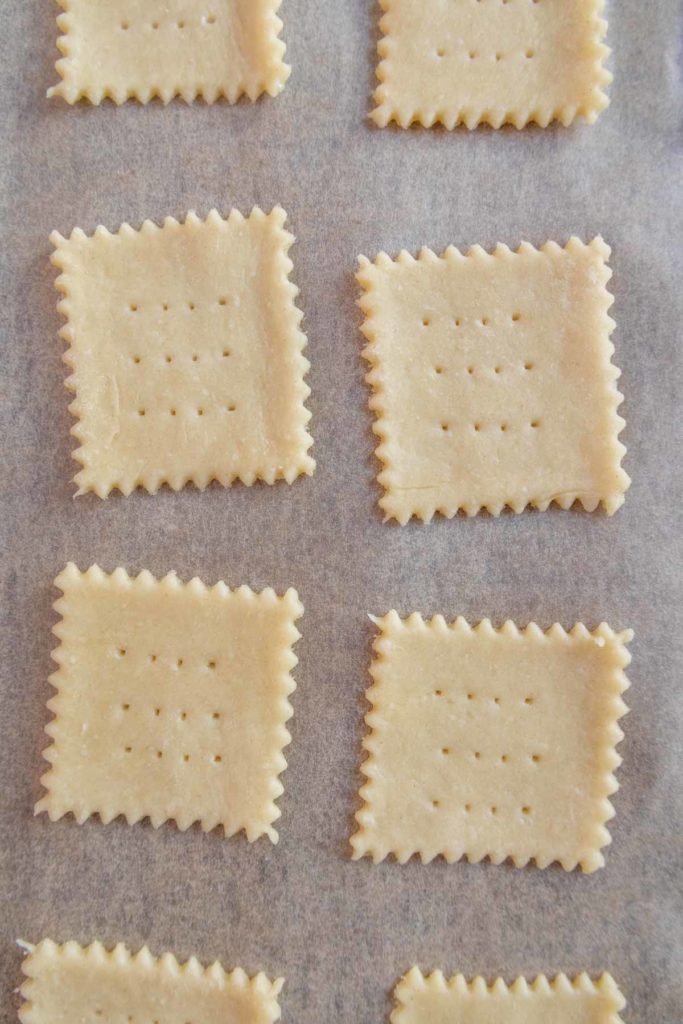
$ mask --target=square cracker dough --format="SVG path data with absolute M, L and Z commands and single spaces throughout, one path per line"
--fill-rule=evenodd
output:
M 620 372 L 611 364 L 613 323 L 607 312 L 613 300 L 607 289 L 609 247 L 599 238 L 586 245 L 573 237 L 564 249 L 550 242 L 538 250 L 524 242 L 515 254 L 500 244 L 491 255 L 476 245 L 466 256 L 450 246 L 441 257 L 424 248 L 417 259 L 403 251 L 395 262 L 382 252 L 373 264 L 361 256 L 358 280 L 365 291 L 360 303 L 366 317 L 362 329 L 369 342 L 364 353 L 372 368 L 367 378 L 374 392 L 370 404 L 378 419 L 373 430 L 382 439 L 376 453 L 384 467 L 378 478 L 386 491 L 379 503 L 387 516 L 405 524 L 412 515 L 427 521 L 437 512 L 449 517 L 461 510 L 472 516 L 484 508 L 497 516 L 506 505 L 520 513 L 528 504 L 544 510 L 553 501 L 566 510 L 577 500 L 589 511 L 601 502 L 609 515 L 621 505 L 630 480 L 619 464 L 625 449 L 617 437 L 625 422 L 615 412 L 622 399 L 615 384 Z
M 48 96 L 59 96 L 71 104 L 83 98 L 97 105 L 107 96 L 119 105 L 132 97 L 145 104 L 156 95 L 166 103 L 177 95 L 189 102 L 201 96 L 208 104 L 223 96 L 233 103 L 244 93 L 253 101 L 264 92 L 275 97 L 283 88 L 291 70 L 283 61 L 286 46 L 278 37 L 283 25 L 276 13 L 282 0 L 205 0 L 201 3 L 179 0 L 57 0 L 64 12 L 57 20 L 62 33 L 57 44 L 63 56 L 55 65 L 61 81 L 48 91 Z
M 159 1024 L 185 1024 L 189 1021 L 200 1021 L 204 1024 L 272 1024 L 281 1017 L 277 998 L 284 980 L 269 981 L 262 972 L 250 979 L 240 967 L 227 974 L 218 962 L 205 969 L 194 957 L 182 965 L 169 953 L 154 959 L 145 946 L 134 955 L 121 943 L 109 952 L 97 941 L 84 949 L 72 940 L 60 946 L 47 938 L 31 950 L 22 967 L 27 979 L 20 990 L 24 1000 L 19 1015 L 22 1024 L 67 1024 L 100 1019 L 108 1024 L 155 1021 Z
M 148 815 L 154 828 L 171 819 L 183 830 L 198 821 L 205 832 L 221 825 L 228 836 L 243 829 L 251 842 L 263 834 L 278 841 L 272 823 L 281 815 L 274 802 L 284 789 L 278 777 L 287 766 L 282 750 L 291 740 L 285 725 L 293 712 L 288 697 L 296 687 L 290 673 L 297 660 L 291 648 L 300 636 L 294 624 L 304 611 L 294 589 L 279 598 L 270 588 L 256 594 L 245 586 L 231 592 L 222 582 L 209 589 L 197 579 L 183 585 L 173 573 L 158 581 L 146 571 L 131 579 L 122 568 L 107 576 L 96 565 L 83 574 L 71 563 L 54 582 L 64 595 L 54 605 L 62 617 L 54 630 L 61 643 L 52 656 L 59 666 L 50 681 L 58 693 L 47 703 L 55 718 L 45 727 L 53 742 L 43 754 L 51 766 L 41 780 L 47 792 L 35 807 L 55 820 L 71 812 L 80 824 L 96 812 L 105 824 L 121 814 L 132 824 Z
M 562 973 L 551 981 L 542 975 L 529 985 L 524 978 L 518 978 L 509 989 L 499 977 L 490 988 L 480 976 L 468 983 L 461 974 L 446 980 L 440 970 L 425 977 L 418 968 L 414 966 L 395 988 L 396 1007 L 391 1016 L 391 1024 L 620 1024 L 618 1013 L 625 1005 L 625 1001 L 612 977 L 607 973 L 593 981 L 584 973 L 571 981 Z
M 616 723 L 627 710 L 620 695 L 629 684 L 622 670 L 630 660 L 625 644 L 632 638 L 629 630 L 617 635 L 604 623 L 592 633 L 579 624 L 568 634 L 557 624 L 544 634 L 534 623 L 521 632 L 510 622 L 495 631 L 487 619 L 472 629 L 461 617 L 448 626 L 440 615 L 426 622 L 417 613 L 402 621 L 394 610 L 376 622 L 381 630 L 371 671 L 374 682 L 366 697 L 373 708 L 365 720 L 372 730 L 363 743 L 369 756 L 361 768 L 367 780 L 360 793 L 366 804 L 356 815 L 360 827 L 351 840 L 355 858 L 370 854 L 376 863 L 392 853 L 401 864 L 417 853 L 425 863 L 442 854 L 449 863 L 466 856 L 472 863 L 488 857 L 496 864 L 509 857 L 519 868 L 534 859 L 539 868 L 558 860 L 566 871 L 579 866 L 588 873 L 604 865 L 600 849 L 611 841 L 604 824 L 614 815 L 608 796 L 618 788 L 612 772 L 622 762 L 614 749 L 622 734 Z
M 471 129 L 484 122 L 497 129 L 506 122 L 521 128 L 533 121 L 545 128 L 553 119 L 569 125 L 577 115 L 592 123 L 609 102 L 602 88 L 613 78 L 601 64 L 610 51 L 602 42 L 608 25 L 601 17 L 604 0 L 379 0 L 385 13 L 379 24 L 384 35 L 377 47 L 381 60 L 377 68 L 378 85 L 372 117 L 382 128 L 392 120 L 405 128 L 416 121 L 428 128 L 438 122 L 450 129 L 461 123 Z
M 287 253 L 294 239 L 284 228 L 286 213 L 278 206 L 268 215 L 255 208 L 247 219 L 234 210 L 225 221 L 214 209 L 203 222 L 191 212 L 183 224 L 167 217 L 162 228 L 147 220 L 138 232 L 125 224 L 113 235 L 100 226 L 90 238 L 77 228 L 67 240 L 54 232 L 52 261 L 62 271 L 55 284 L 64 296 L 58 307 L 68 322 L 60 333 L 69 346 L 64 358 L 74 371 L 66 383 L 76 396 L 70 408 L 79 421 L 71 431 L 82 443 L 73 457 L 83 465 L 75 478 L 80 494 L 90 490 L 105 498 L 114 487 L 128 495 L 137 485 L 154 493 L 163 482 L 177 491 L 190 481 L 203 489 L 212 479 L 228 486 L 236 477 L 249 485 L 259 478 L 269 483 L 312 473 L 315 463 L 307 453 L 312 442 L 306 426 L 310 416 L 303 403 L 310 392 L 304 379 L 309 364 L 301 353 L 307 341 L 299 326 L 302 315 L 294 303 L 298 290 L 287 278 L 292 266 Z

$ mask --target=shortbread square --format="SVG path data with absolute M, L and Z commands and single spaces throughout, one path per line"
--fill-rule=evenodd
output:
M 143 1021 L 164 1024 L 272 1024 L 280 1018 L 278 997 L 283 985 L 282 977 L 272 982 L 261 972 L 251 979 L 240 967 L 227 974 L 218 961 L 205 968 L 193 957 L 181 965 L 170 952 L 156 959 L 145 946 L 133 955 L 121 942 L 110 952 L 98 940 L 84 949 L 72 940 L 60 945 L 46 938 L 31 949 L 22 966 L 27 979 L 21 987 L 23 1003 L 18 1014 L 22 1024 L 72 1024 L 89 1021 L 101 1021 L 105 1024 L 138 1024 Z
M 621 372 L 611 364 L 613 324 L 607 312 L 613 300 L 607 289 L 609 248 L 599 237 L 587 245 L 573 237 L 564 249 L 551 241 L 538 250 L 524 242 L 515 254 L 500 244 L 491 255 L 476 245 L 466 256 L 450 246 L 441 257 L 424 248 L 416 260 L 404 250 L 394 262 L 382 252 L 373 264 L 361 256 L 357 278 L 365 292 L 359 303 L 366 316 L 362 329 L 369 342 L 363 354 L 372 367 L 367 379 L 374 391 L 370 404 L 376 415 L 375 433 L 382 439 L 376 453 L 384 468 L 378 478 L 386 491 L 379 503 L 387 516 L 405 524 L 413 515 L 427 522 L 438 512 L 450 518 L 461 510 L 471 516 L 484 509 L 497 516 L 506 506 L 519 513 L 529 504 L 544 511 L 552 501 L 566 510 L 577 500 L 590 512 L 601 502 L 608 515 L 619 509 L 630 480 L 620 465 L 625 449 L 617 437 L 625 423 L 615 412 L 622 400 L 615 383 Z
M 269 588 L 257 594 L 244 586 L 232 592 L 221 581 L 209 589 L 197 578 L 183 585 L 173 573 L 158 581 L 146 571 L 132 579 L 120 568 L 108 576 L 95 565 L 83 574 L 71 563 L 54 582 L 64 595 L 54 605 L 62 617 L 54 630 L 61 643 L 52 655 L 59 667 L 50 680 L 57 693 L 47 704 L 55 717 L 45 728 L 53 742 L 43 754 L 51 766 L 41 780 L 47 792 L 35 807 L 55 820 L 71 812 L 80 824 L 96 812 L 104 824 L 123 814 L 130 825 L 148 816 L 154 828 L 171 819 L 183 831 L 197 821 L 205 832 L 222 825 L 227 837 L 243 829 L 250 842 L 264 834 L 277 843 L 273 822 L 281 815 L 274 802 L 284 789 L 278 777 L 287 766 L 282 750 L 291 740 L 285 725 L 293 712 L 288 698 L 296 686 L 289 672 L 298 661 L 291 649 L 300 636 L 294 624 L 304 611 L 294 589 L 279 597 Z
M 563 973 L 550 980 L 541 974 L 530 984 L 520 976 L 509 988 L 500 977 L 489 987 L 480 975 L 468 983 L 461 973 L 446 980 L 440 969 L 426 976 L 414 966 L 397 986 L 394 993 L 397 1005 L 391 1016 L 391 1024 L 621 1024 L 619 1012 L 627 1003 L 612 977 L 606 973 L 594 981 L 584 973 L 571 980 Z
M 633 638 L 630 630 L 616 634 L 604 623 L 591 633 L 580 623 L 568 634 L 557 624 L 544 633 L 533 623 L 520 632 L 510 621 L 496 631 L 486 619 L 473 628 L 460 617 L 448 626 L 441 615 L 426 622 L 417 613 L 402 621 L 394 610 L 376 622 L 380 630 L 371 671 L 374 682 L 366 697 L 373 708 L 365 719 L 371 731 L 363 743 L 368 756 L 361 769 L 367 780 L 360 792 L 365 804 L 356 815 L 360 827 L 351 840 L 355 859 L 369 854 L 376 863 L 392 853 L 401 864 L 417 853 L 425 864 L 440 854 L 450 863 L 466 856 L 471 863 L 487 857 L 496 865 L 509 857 L 518 868 L 533 860 L 540 869 L 557 860 L 566 871 L 578 866 L 590 873 L 605 863 L 600 849 L 611 841 L 604 824 L 614 815 L 608 798 L 618 787 L 612 771 L 622 762 L 614 748 L 623 736 L 616 722 L 627 712 L 620 695 L 629 685 L 622 669 L 631 661 L 625 646 Z
M 62 271 L 55 284 L 64 297 L 57 307 L 68 320 L 60 333 L 69 346 L 64 358 L 74 372 L 65 383 L 77 395 L 69 410 L 79 419 L 72 432 L 82 444 L 73 456 L 83 466 L 75 478 L 80 494 L 91 490 L 104 498 L 116 487 L 126 495 L 139 486 L 153 493 L 165 482 L 176 491 L 190 481 L 202 490 L 213 479 L 228 487 L 237 478 L 250 486 L 257 478 L 268 483 L 312 473 L 316 464 L 307 452 L 313 442 L 306 428 L 310 415 L 303 404 L 309 393 L 304 377 L 309 365 L 302 353 L 307 341 L 299 326 L 302 315 L 294 303 L 298 290 L 288 279 L 292 265 L 287 253 L 294 239 L 284 228 L 286 213 L 278 206 L 268 215 L 255 208 L 247 219 L 235 210 L 224 221 L 214 209 L 203 222 L 192 212 L 182 224 L 168 217 L 161 228 L 147 220 L 138 232 L 125 223 L 114 236 L 101 226 L 90 238 L 77 228 L 67 240 L 54 232 L 52 262 Z
M 440 122 L 450 130 L 461 123 L 472 129 L 485 122 L 495 129 L 508 122 L 520 129 L 532 121 L 545 128 L 554 119 L 567 126 L 578 116 L 592 124 L 609 102 L 603 88 L 613 79 L 602 63 L 610 52 L 603 42 L 608 25 L 602 16 L 605 0 L 428 0 L 379 0 L 384 14 L 379 24 L 384 37 L 379 41 L 378 87 L 375 93 L 374 121 L 382 128 L 392 121 L 405 128 L 416 122 L 427 128 Z
M 96 105 L 107 97 L 119 105 L 132 98 L 144 103 L 157 96 L 166 104 L 177 95 L 189 103 L 200 97 L 210 104 L 222 96 L 232 104 L 245 94 L 254 101 L 264 92 L 276 97 L 282 90 L 291 70 L 283 61 L 286 45 L 278 38 L 283 25 L 276 13 L 282 0 L 208 0 L 200 4 L 184 0 L 56 0 L 64 12 L 56 19 L 62 34 L 56 44 L 63 55 L 55 65 L 61 81 L 48 90 L 48 96 L 59 96 L 71 105 L 83 98 Z

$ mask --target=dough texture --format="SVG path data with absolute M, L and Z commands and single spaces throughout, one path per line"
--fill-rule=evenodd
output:
M 551 981 L 541 974 L 530 984 L 521 976 L 509 988 L 500 977 L 489 987 L 481 976 L 469 982 L 460 974 L 446 980 L 439 969 L 426 977 L 414 966 L 395 988 L 396 1007 L 391 1017 L 391 1024 L 622 1024 L 618 1013 L 625 1005 L 625 1000 L 611 976 L 606 973 L 594 981 L 584 973 L 571 980 L 561 973 Z
M 20 990 L 24 1000 L 19 1015 L 22 1024 L 80 1024 L 87 1021 L 101 1021 L 105 1024 L 140 1024 L 153 1021 L 160 1024 L 272 1024 L 281 1017 L 277 999 L 284 979 L 271 982 L 262 972 L 250 979 L 240 967 L 227 974 L 218 962 L 205 968 L 193 957 L 181 965 L 170 952 L 156 959 L 145 946 L 133 955 L 121 942 L 110 952 L 98 941 L 83 949 L 73 940 L 60 945 L 47 938 L 31 949 L 22 967 L 27 979 Z
M 89 237 L 77 228 L 67 240 L 55 232 L 53 262 L 61 271 L 55 286 L 64 295 L 57 309 L 68 319 L 60 334 L 69 346 L 64 358 L 73 371 L 65 385 L 76 394 L 70 410 L 78 421 L 71 431 L 82 444 L 73 454 L 82 467 L 75 478 L 80 494 L 91 490 L 104 499 L 115 488 L 127 495 L 138 486 L 154 493 L 164 482 L 177 491 L 190 481 L 202 490 L 214 479 L 227 487 L 237 478 L 249 486 L 256 480 L 289 482 L 314 470 L 305 400 L 311 391 L 303 379 L 309 365 L 302 353 L 307 341 L 299 326 L 302 315 L 294 303 L 299 289 L 288 279 L 293 266 L 287 254 L 294 240 L 284 227 L 286 213 L 278 206 L 267 215 L 257 208 L 246 218 L 233 209 L 226 221 L 213 209 L 204 221 L 191 212 L 182 224 L 169 216 L 161 227 L 147 220 L 138 232 L 125 223 L 114 235 L 101 226 Z
M 604 89 L 613 76 L 602 64 L 610 52 L 603 42 L 608 25 L 602 17 L 604 0 L 379 0 L 384 14 L 379 24 L 383 35 L 379 44 L 378 85 L 372 119 L 382 128 L 392 121 L 405 128 L 416 122 L 427 128 L 440 122 L 450 130 L 461 123 L 470 129 L 484 123 L 497 129 L 507 122 L 521 128 L 533 121 L 543 128 L 556 119 L 567 127 L 577 116 L 592 124 L 609 102 Z
M 359 829 L 351 840 L 354 859 L 368 854 L 377 863 L 392 853 L 401 864 L 417 854 L 425 864 L 441 854 L 449 863 L 465 857 L 472 863 L 487 857 L 496 865 L 509 857 L 518 868 L 533 860 L 541 869 L 556 861 L 566 870 L 593 871 L 605 864 L 601 849 L 611 841 L 605 825 L 615 814 L 608 798 L 619 788 L 613 773 L 622 760 L 614 749 L 623 736 L 616 722 L 628 711 L 620 695 L 629 685 L 623 670 L 630 660 L 626 647 L 633 634 L 628 630 L 616 634 L 604 623 L 590 633 L 581 623 L 567 633 L 558 623 L 545 632 L 533 623 L 521 631 L 511 621 L 495 630 L 488 619 L 473 627 L 460 617 L 448 625 L 440 615 L 426 621 L 416 613 L 403 621 L 394 610 L 376 621 L 379 629 L 371 671 L 373 683 L 366 696 L 372 708 L 365 720 L 371 731 L 363 743 L 368 756 L 361 769 L 367 780 L 360 792 L 365 805 L 356 813 Z
M 95 813 L 104 824 L 123 814 L 130 825 L 148 816 L 154 828 L 172 819 L 182 831 L 198 821 L 205 832 L 221 825 L 227 837 L 243 829 L 250 842 L 265 834 L 277 843 L 273 822 L 281 815 L 274 801 L 284 792 L 278 775 L 287 767 L 282 750 L 291 740 L 285 725 L 293 713 L 288 698 L 296 686 L 289 672 L 298 662 L 291 649 L 300 636 L 294 624 L 304 611 L 294 589 L 279 598 L 270 588 L 257 593 L 244 586 L 232 592 L 221 582 L 209 588 L 196 578 L 185 585 L 172 573 L 158 581 L 146 570 L 133 579 L 121 568 L 107 576 L 95 565 L 83 574 L 70 563 L 54 583 L 64 594 L 54 605 L 62 619 L 53 629 L 61 644 L 52 654 L 59 667 L 50 680 L 57 693 L 47 704 L 54 716 L 45 729 L 53 742 L 43 754 L 51 766 L 41 780 L 46 792 L 35 808 L 55 820 L 71 812 L 80 824 Z
M 550 241 L 539 250 L 524 242 L 515 253 L 502 244 L 489 254 L 476 245 L 465 256 L 452 245 L 440 257 L 424 248 L 416 259 L 403 250 L 395 261 L 382 252 L 373 263 L 361 256 L 357 278 L 364 292 L 359 303 L 366 317 L 362 329 L 368 341 L 363 355 L 372 367 L 367 378 L 373 392 L 370 405 L 377 419 L 373 429 L 380 439 L 376 454 L 384 466 L 378 478 L 385 492 L 379 503 L 387 516 L 404 524 L 413 516 L 428 522 L 437 512 L 450 518 L 460 511 L 473 515 L 483 509 L 496 516 L 506 507 L 520 513 L 528 504 L 544 511 L 552 502 L 567 510 L 576 500 L 591 512 L 601 503 L 608 515 L 620 508 L 630 481 L 620 464 L 626 449 L 617 438 L 625 423 L 616 411 L 623 399 L 615 384 L 621 372 L 611 363 L 613 321 L 607 314 L 613 300 L 607 289 L 609 248 L 599 237 L 586 245 L 574 237 L 564 248 Z
M 83 98 L 96 105 L 107 97 L 119 105 L 132 98 L 144 103 L 157 96 L 166 104 L 177 95 L 189 103 L 200 97 L 210 104 L 222 96 L 232 104 L 245 94 L 253 101 L 262 94 L 279 95 L 291 71 L 283 61 L 286 45 L 278 38 L 283 24 L 277 16 L 280 0 L 155 0 L 57 0 L 64 12 L 56 19 L 62 34 L 56 43 L 63 56 L 55 64 L 61 81 L 48 91 L 48 96 L 59 96 L 71 105 Z

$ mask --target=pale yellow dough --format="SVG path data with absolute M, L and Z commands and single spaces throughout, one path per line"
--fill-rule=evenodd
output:
M 155 959 L 145 946 L 134 955 L 121 943 L 109 953 L 99 941 L 83 948 L 72 940 L 60 946 L 47 938 L 31 949 L 22 967 L 27 979 L 20 990 L 24 1001 L 18 1014 L 22 1024 L 81 1024 L 98 1020 L 105 1024 L 189 1024 L 273 1024 L 281 1017 L 277 999 L 284 979 L 271 982 L 262 972 L 250 979 L 240 967 L 227 974 L 218 962 L 205 968 L 193 957 L 181 965 L 170 952 Z
M 282 0 L 146 0 L 56 0 L 65 12 L 56 19 L 63 34 L 56 42 L 63 56 L 55 65 L 61 81 L 48 91 L 48 96 L 59 96 L 71 104 L 83 98 L 97 105 L 106 97 L 120 104 L 131 98 L 146 104 L 152 97 L 159 97 L 166 103 L 177 95 L 190 102 L 200 96 L 209 104 L 223 96 L 233 104 L 243 93 L 253 100 L 265 92 L 275 97 L 283 88 L 291 70 L 283 61 L 286 46 L 278 37 L 283 25 L 276 13 Z
M 450 129 L 461 123 L 471 129 L 484 122 L 497 129 L 506 122 L 521 128 L 532 121 L 545 128 L 554 119 L 568 126 L 577 115 L 592 123 L 609 102 L 603 90 L 613 77 L 601 64 L 610 52 L 603 42 L 608 25 L 601 16 L 605 0 L 379 0 L 384 13 L 380 25 L 383 36 L 377 48 L 381 59 L 376 71 L 380 84 L 376 91 L 373 118 L 382 128 L 392 120 L 405 128 L 416 122 L 428 128 L 438 122 Z
M 376 863 L 392 853 L 401 864 L 417 853 L 425 863 L 442 854 L 450 863 L 464 856 L 473 862 L 488 857 L 495 864 L 509 858 L 519 867 L 532 860 L 542 868 L 557 860 L 567 871 L 579 866 L 588 873 L 604 865 L 601 848 L 611 842 L 605 824 L 614 814 L 608 798 L 618 787 L 612 771 L 622 762 L 614 747 L 623 736 L 616 722 L 627 710 L 620 696 L 629 684 L 622 669 L 631 661 L 625 646 L 632 636 L 630 630 L 616 634 L 604 623 L 591 633 L 580 623 L 568 634 L 557 624 L 544 634 L 534 623 L 520 632 L 510 621 L 496 631 L 487 619 L 472 629 L 461 617 L 448 626 L 441 615 L 425 622 L 417 613 L 402 621 L 394 610 L 380 620 L 371 673 L 374 682 L 366 697 L 373 708 L 365 719 L 371 731 L 363 743 L 368 756 L 361 769 L 368 780 L 360 791 L 365 804 L 356 816 L 360 827 L 351 840 L 354 858 L 370 855 Z
M 461 974 L 446 980 L 440 970 L 426 976 L 414 966 L 395 988 L 396 1007 L 391 1016 L 391 1024 L 620 1024 L 619 1012 L 625 1005 L 625 999 L 611 976 L 606 973 L 594 981 L 584 973 L 571 980 L 561 973 L 551 981 L 541 974 L 530 985 L 521 976 L 509 988 L 499 977 L 489 988 L 481 976 L 468 983 Z
M 500 244 L 491 255 L 476 245 L 466 256 L 450 246 L 441 257 L 424 248 L 416 260 L 404 250 L 394 262 L 382 252 L 373 263 L 361 256 L 357 278 L 364 291 L 360 304 L 366 316 L 362 329 L 368 341 L 364 354 L 372 368 L 367 378 L 373 391 L 370 405 L 376 415 L 374 430 L 381 440 L 376 455 L 384 465 L 378 479 L 386 491 L 379 503 L 387 516 L 405 524 L 412 515 L 427 521 L 437 512 L 449 517 L 461 510 L 472 516 L 483 508 L 497 516 L 506 505 L 518 513 L 529 504 L 544 510 L 552 502 L 567 510 L 576 500 L 592 512 L 600 502 L 609 515 L 619 508 L 630 480 L 619 464 L 626 448 L 617 440 L 624 423 L 616 411 L 622 399 L 615 384 L 620 372 L 611 362 L 613 322 L 607 312 L 613 300 L 607 289 L 609 247 L 599 238 L 586 245 L 573 237 L 564 249 L 551 241 L 538 250 L 524 242 L 516 253 Z
M 69 346 L 64 358 L 74 372 L 65 383 L 76 394 L 70 410 L 79 420 L 71 431 L 82 443 L 73 456 L 83 466 L 75 478 L 80 493 L 92 491 L 105 498 L 114 487 L 128 495 L 138 485 L 154 493 L 164 482 L 176 491 L 191 481 L 201 489 L 214 479 L 227 486 L 237 478 L 250 485 L 258 478 L 268 483 L 312 473 L 316 464 L 307 452 L 313 442 L 306 428 L 310 415 L 303 404 L 310 391 L 304 379 L 309 364 L 301 353 L 307 341 L 299 326 L 302 315 L 294 303 L 298 290 L 288 278 L 292 265 L 287 253 L 294 239 L 284 228 L 286 213 L 278 206 L 268 215 L 255 208 L 247 219 L 234 209 L 226 221 L 214 210 L 203 221 L 191 212 L 183 224 L 167 217 L 162 228 L 147 220 L 138 232 L 125 223 L 113 236 L 101 226 L 90 238 L 77 228 L 68 240 L 54 232 L 52 262 L 62 271 L 55 284 L 64 296 L 58 308 L 68 320 L 60 333 Z
M 50 681 L 58 693 L 47 703 L 55 718 L 45 727 L 53 742 L 43 754 L 51 766 L 41 780 L 47 792 L 35 807 L 55 820 L 71 812 L 80 824 L 96 812 L 105 824 L 121 814 L 132 824 L 147 816 L 155 828 L 172 818 L 182 831 L 198 821 L 205 832 L 221 825 L 228 836 L 242 829 L 251 842 L 263 834 L 277 842 L 273 822 L 281 815 L 274 802 L 284 790 L 278 777 L 287 765 L 282 750 L 291 740 L 285 725 L 293 712 L 288 698 L 296 686 L 289 672 L 298 661 L 291 649 L 300 636 L 294 624 L 304 611 L 294 589 L 279 597 L 269 588 L 257 594 L 244 586 L 232 592 L 221 582 L 208 589 L 198 578 L 183 585 L 173 573 L 158 581 L 146 571 L 132 579 L 122 568 L 107 576 L 96 565 L 83 574 L 71 563 L 54 582 L 64 595 L 54 604 L 62 619 L 53 629 L 61 643 L 52 656 L 59 666 Z

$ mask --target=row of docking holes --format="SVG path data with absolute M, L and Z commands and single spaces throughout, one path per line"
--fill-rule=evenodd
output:
M 480 700 L 486 701 L 493 704 L 497 707 L 501 706 L 502 700 L 498 695 L 491 698 L 479 696 L 475 693 L 471 691 L 466 693 L 466 698 L 468 702 L 472 702 Z M 528 707 L 533 705 L 535 701 L 534 696 L 528 695 L 521 700 L 522 705 Z M 446 695 L 442 689 L 437 689 L 433 691 L 433 695 L 438 698 L 442 698 Z
M 237 408 L 236 403 L 231 403 L 224 407 L 223 407 L 226 412 L 231 413 L 235 412 Z M 139 407 L 136 414 L 138 418 L 147 416 L 147 410 L 143 407 Z M 201 417 L 205 415 L 205 410 L 203 407 L 199 407 L 194 410 L 194 415 Z M 177 409 L 174 407 L 170 407 L 167 411 L 170 416 L 175 417 L 177 414 Z M 212 406 L 212 411 L 215 411 L 216 406 Z
M 211 26 L 216 24 L 217 20 L 217 15 L 212 13 L 202 15 L 198 21 L 199 25 L 204 26 Z M 191 23 L 186 19 L 180 19 L 175 22 L 167 22 L 168 27 L 182 30 L 187 27 L 191 27 Z M 143 21 L 141 28 L 148 24 L 154 30 L 158 30 L 161 26 L 161 22 L 156 19 L 148 23 Z M 127 32 L 132 26 L 132 22 L 125 20 L 120 23 L 120 29 Z
M 198 307 L 196 303 L 191 300 L 186 303 L 180 303 L 178 307 L 179 311 L 185 310 L 191 312 L 197 311 Z M 152 305 L 150 312 L 154 312 L 159 309 L 163 312 L 171 312 L 171 302 L 165 301 L 158 307 Z M 231 305 L 230 299 L 222 294 L 214 304 L 220 307 L 227 307 Z M 136 302 L 130 302 L 127 308 L 129 312 L 134 314 L 143 311 L 142 307 Z M 175 305 L 172 310 L 176 312 Z M 145 307 L 145 312 L 149 310 Z
M 481 373 L 486 374 L 490 372 L 480 366 L 468 365 L 465 369 L 467 374 L 471 376 L 478 375 Z M 497 364 L 493 367 L 493 373 L 497 376 L 503 375 L 506 369 L 503 365 Z M 522 364 L 520 364 L 524 371 L 531 372 L 534 368 L 534 362 L 527 360 Z M 437 375 L 442 375 L 446 372 L 446 368 L 439 364 L 434 366 L 434 373 Z
M 522 806 L 519 810 L 524 817 L 530 817 L 532 814 L 532 808 L 529 806 Z M 481 808 L 485 813 L 488 809 L 488 813 L 492 816 L 497 816 L 499 808 L 494 805 L 487 808 Z M 465 814 L 469 814 L 475 810 L 475 807 L 469 803 L 465 803 L 462 808 L 462 809 Z M 441 801 L 437 799 L 431 800 L 431 808 L 435 810 L 440 809 L 443 805 Z
M 221 712 L 216 710 L 212 712 L 208 717 L 213 721 L 220 721 L 223 717 Z M 186 722 L 188 718 L 188 711 L 180 710 L 177 715 L 177 720 L 181 722 Z M 132 708 L 130 702 L 123 702 L 120 706 L 120 710 L 125 714 Z M 154 707 L 154 716 L 158 718 L 162 716 L 163 710 L 160 706 Z
M 219 754 L 213 754 L 208 758 L 203 758 L 202 760 L 211 765 L 221 765 L 223 760 Z M 180 764 L 185 765 L 189 764 L 190 760 L 189 754 L 183 754 L 177 759 Z M 161 761 L 164 756 L 164 751 L 158 751 L 154 756 L 154 761 Z M 126 754 L 132 754 L 133 750 L 132 746 L 124 746 L 123 753 Z M 199 760 L 199 757 L 194 760 Z
M 173 659 L 160 659 L 156 653 L 146 655 L 146 659 L 149 664 L 157 664 L 163 666 L 169 667 L 173 670 L 180 670 L 185 666 L 185 662 L 184 658 L 180 657 Z M 198 667 L 202 669 L 212 671 L 217 668 L 217 660 L 211 659 L 200 666 L 192 666 L 194 669 Z M 115 648 L 114 655 L 118 659 L 124 659 L 128 654 L 127 649 L 123 647 Z
M 220 358 L 227 359 L 232 355 L 230 348 L 223 348 L 220 354 Z M 167 365 L 173 364 L 175 360 L 174 356 L 167 354 L 163 357 L 163 363 Z M 143 361 L 143 356 L 136 354 L 131 357 L 131 361 L 136 365 L 140 365 Z M 203 360 L 199 353 L 192 353 L 189 360 L 194 363 L 198 363 Z
M 492 326 L 492 321 L 490 316 L 484 316 L 473 321 L 475 327 L 487 328 Z M 429 314 L 425 313 L 421 320 L 422 327 L 430 327 L 433 323 L 433 319 Z M 515 324 L 520 322 L 522 318 L 521 313 L 516 311 L 510 314 L 509 322 Z M 465 322 L 462 317 L 456 317 L 451 321 L 456 328 L 462 327 Z M 507 324 L 507 321 L 503 321 L 500 326 Z M 443 323 L 442 318 L 439 318 L 439 323 Z
M 492 424 L 491 428 L 499 432 L 505 433 L 510 431 L 510 424 L 505 421 L 498 424 Z M 471 428 L 474 433 L 482 433 L 487 431 L 487 425 L 480 422 L 474 422 Z M 452 430 L 450 422 L 442 422 L 440 425 L 440 431 L 444 434 L 450 434 Z M 528 422 L 529 428 L 535 430 L 539 428 L 541 424 L 541 419 L 535 419 Z
M 515 58 L 519 55 L 519 51 L 511 51 L 509 54 L 501 51 L 493 51 L 482 53 L 475 50 L 464 51 L 460 50 L 452 52 L 443 47 L 438 47 L 434 52 L 434 56 L 439 60 L 452 56 L 464 55 L 470 60 L 481 59 L 494 60 L 499 63 L 507 57 Z M 536 56 L 534 49 L 529 47 L 523 53 L 525 59 L 530 60 Z
M 492 762 L 504 765 L 510 763 L 510 756 L 505 753 L 498 755 L 483 758 L 486 763 Z M 542 759 L 541 754 L 535 753 L 524 756 L 528 764 L 539 764 Z M 444 747 L 440 749 L 440 754 L 445 757 L 453 755 L 454 751 L 448 747 Z M 474 761 L 482 761 L 482 755 L 481 751 L 474 751 L 469 754 Z
M 215 754 L 203 759 L 202 760 L 211 765 L 220 765 L 222 762 L 222 758 L 220 754 Z M 188 764 L 191 760 L 190 754 L 185 753 L 177 760 L 182 764 Z M 153 759 L 158 761 L 162 760 L 164 756 L 164 752 L 160 750 L 157 750 Z M 125 746 L 123 749 L 124 753 L 128 755 L 133 753 L 133 746 Z M 194 760 L 199 760 L 198 758 Z

